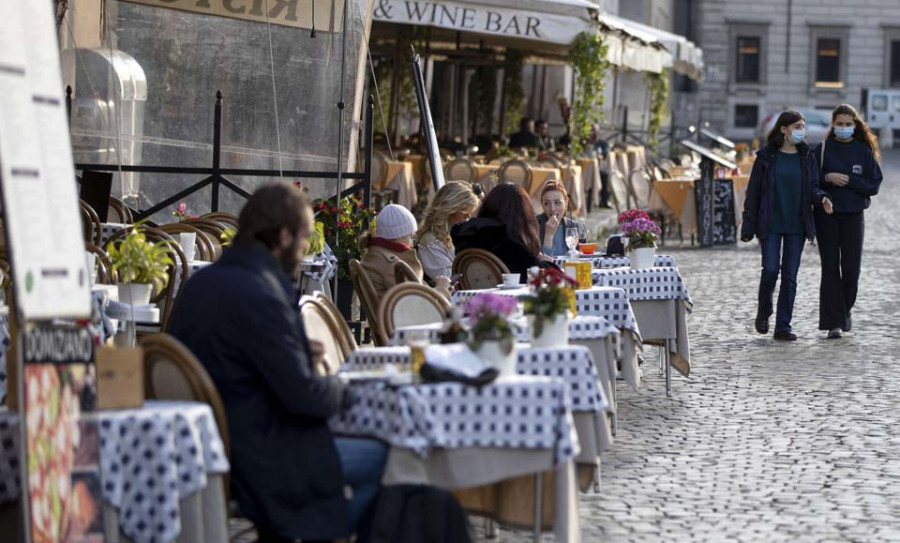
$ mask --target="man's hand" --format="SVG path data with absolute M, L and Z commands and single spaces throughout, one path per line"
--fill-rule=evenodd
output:
M 451 293 L 451 282 L 449 278 L 445 276 L 439 276 L 435 278 L 435 288 L 438 290 L 445 290 Z
M 839 187 L 843 187 L 848 185 L 849 181 L 849 176 L 845 174 L 835 173 L 828 173 L 825 177 L 826 182 Z
M 833 214 L 833 205 L 831 200 L 827 197 L 823 197 L 822 202 L 823 207 L 826 214 L 830 215 Z
M 328 375 L 324 345 L 319 341 L 310 339 L 308 340 L 312 367 L 319 373 L 323 375 Z

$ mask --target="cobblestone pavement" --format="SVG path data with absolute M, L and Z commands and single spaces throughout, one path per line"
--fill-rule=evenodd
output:
M 757 242 L 712 250 L 665 247 L 675 256 L 695 303 L 690 322 L 693 373 L 690 379 L 674 376 L 673 398 L 665 399 L 664 382 L 651 363 L 645 364 L 646 385 L 637 392 L 619 386 L 619 433 L 611 451 L 603 455 L 601 492 L 581 495 L 582 533 L 584 542 L 728 541 L 855 542 L 900 541 L 900 435 L 894 432 L 900 425 L 900 340 L 900 238 L 900 151 L 885 156 L 885 182 L 866 215 L 867 229 L 860 294 L 853 315 L 853 332 L 838 340 L 826 340 L 818 329 L 819 256 L 815 247 L 806 246 L 800 271 L 793 326 L 800 340 L 786 344 L 752 331 L 760 260 Z M 501 541 L 528 541 L 526 536 L 501 531 Z

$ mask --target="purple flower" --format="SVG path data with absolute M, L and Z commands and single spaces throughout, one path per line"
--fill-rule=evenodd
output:
M 651 220 L 639 218 L 622 225 L 622 231 L 626 236 L 630 236 L 647 232 L 658 235 L 662 233 L 658 225 Z
M 466 312 L 475 320 L 495 315 L 507 318 L 511 316 L 517 309 L 517 301 L 514 297 L 501 296 L 490 293 L 481 293 L 476 296 L 466 304 Z

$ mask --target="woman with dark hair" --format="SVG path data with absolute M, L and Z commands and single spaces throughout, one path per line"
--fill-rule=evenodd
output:
M 816 159 L 805 143 L 805 120 L 799 112 L 789 110 L 782 113 L 767 137 L 767 146 L 759 151 L 753 166 L 743 213 L 741 239 L 747 243 L 755 236 L 759 239 L 762 255 L 762 264 L 755 329 L 762 334 L 768 333 L 769 317 L 772 313 L 772 297 L 780 271 L 781 283 L 779 292 L 774 339 L 794 341 L 797 337 L 792 331 L 791 324 L 797 277 L 805 238 L 811 240 L 815 234 L 812 206 L 822 207 L 827 215 L 832 213 L 831 199 L 819 188 L 819 169 Z
M 489 251 L 502 260 L 512 273 L 520 273 L 524 279 L 527 270 L 532 266 L 553 265 L 541 252 L 538 223 L 534 214 L 529 196 L 522 187 L 514 184 L 504 183 L 493 188 L 484 199 L 475 218 L 455 225 L 451 230 L 451 237 L 457 253 L 465 249 L 477 248 Z
M 851 312 L 857 296 L 864 236 L 864 210 L 870 206 L 871 196 L 877 195 L 883 176 L 879 163 L 880 153 L 876 137 L 852 106 L 843 103 L 834 109 L 832 115 L 832 126 L 825 140 L 813 152 L 821 166 L 820 185 L 834 202 L 834 215 L 829 215 L 816 211 L 815 220 L 822 269 L 819 310 L 819 330 L 828 330 L 828 338 L 841 338 L 842 332 L 851 330 Z

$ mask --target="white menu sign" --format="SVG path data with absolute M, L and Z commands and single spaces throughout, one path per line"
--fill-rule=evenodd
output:
M 25 319 L 45 319 L 57 317 L 83 318 L 90 316 L 90 291 L 68 126 L 66 121 L 54 20 L 51 0 L 0 0 L 0 107 L 0 181 L 2 192 L 4 225 L 11 261 L 17 306 Z

